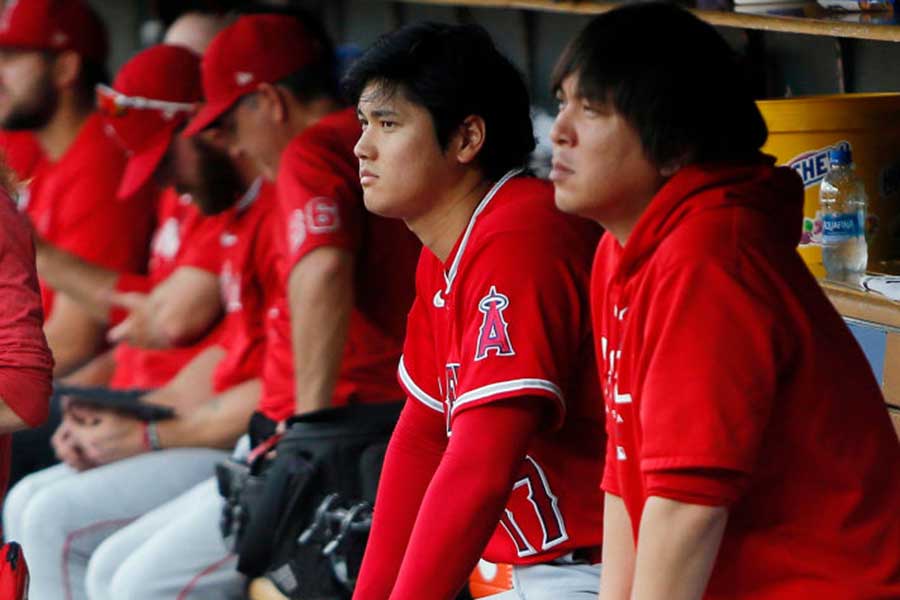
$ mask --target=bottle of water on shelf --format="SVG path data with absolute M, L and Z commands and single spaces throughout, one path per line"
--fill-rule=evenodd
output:
M 839 281 L 858 282 L 861 276 L 865 273 L 868 255 L 865 234 L 865 228 L 867 209 L 867 198 L 863 182 L 856 175 L 853 169 L 852 155 L 848 145 L 842 144 L 831 149 L 829 153 L 829 169 L 820 187 L 820 197 L 819 210 L 822 226 L 821 242 L 824 267 L 828 278 Z

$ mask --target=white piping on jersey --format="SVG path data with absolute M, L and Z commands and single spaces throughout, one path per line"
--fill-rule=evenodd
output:
M 462 405 L 480 400 L 497 394 L 515 391 L 533 389 L 538 389 L 551 392 L 564 405 L 563 395 L 561 389 L 555 384 L 547 380 L 541 379 L 530 379 L 526 378 L 490 384 L 467 392 L 459 396 L 453 404 L 451 408 L 451 413 L 457 408 Z
M 438 412 L 443 413 L 443 404 L 438 400 L 432 397 L 418 386 L 411 377 L 405 367 L 402 355 L 398 367 L 398 373 L 402 383 L 413 397 L 428 407 Z
M 445 296 L 449 294 L 452 284 L 456 276 L 459 264 L 463 255 L 468 240 L 476 222 L 477 218 L 505 183 L 514 177 L 522 173 L 523 169 L 519 168 L 509 171 L 494 185 L 477 206 L 470 219 L 454 258 L 449 270 L 444 273 L 446 285 L 444 292 Z
M 253 204 L 257 198 L 261 189 L 263 182 L 263 177 L 257 177 L 251 184 L 236 205 L 236 212 L 241 212 Z

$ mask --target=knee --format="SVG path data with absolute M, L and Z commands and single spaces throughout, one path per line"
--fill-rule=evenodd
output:
M 104 583 L 103 589 L 107 595 L 97 595 L 98 600 L 113 599 L 144 600 L 164 600 L 174 599 L 173 595 L 164 593 L 159 589 L 160 577 L 155 571 L 152 564 L 140 557 L 140 551 L 122 559 L 124 559 Z M 89 591 L 89 597 L 93 600 L 94 596 Z
M 22 542 L 26 548 L 40 546 L 47 547 L 50 542 L 56 540 L 62 543 L 66 537 L 67 531 L 65 520 L 68 513 L 67 496 L 58 489 L 40 489 L 27 502 L 21 515 L 19 535 Z
M 110 544 L 105 543 L 100 545 L 92 555 L 88 563 L 85 579 L 85 584 L 88 596 L 92 600 L 111 600 L 115 598 L 129 598 L 130 596 L 115 595 L 112 590 L 112 582 L 116 572 L 124 557 L 116 556 L 115 550 L 111 548 Z
M 23 520 L 25 511 L 37 489 L 32 475 L 24 478 L 9 491 L 4 500 L 2 521 L 4 534 L 7 540 L 19 540 L 23 529 Z

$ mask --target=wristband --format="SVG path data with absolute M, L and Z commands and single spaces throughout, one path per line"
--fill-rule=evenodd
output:
M 159 437 L 156 421 L 149 421 L 144 423 L 144 441 L 145 449 L 149 451 L 158 451 L 162 449 Z

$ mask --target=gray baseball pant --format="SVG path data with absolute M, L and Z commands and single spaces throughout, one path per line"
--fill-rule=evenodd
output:
M 211 479 L 196 486 L 176 499 L 147 514 L 108 537 L 93 554 L 87 569 L 87 589 L 90 600 L 239 600 L 243 598 L 244 578 L 235 568 L 238 559 L 225 548 L 218 526 L 223 502 L 217 491 L 215 480 Z
M 225 452 L 208 449 L 171 449 L 142 455 L 79 473 L 61 464 L 23 479 L 10 493 L 4 507 L 4 529 L 22 543 L 31 573 L 30 600 L 83 600 L 89 598 L 84 585 L 88 562 L 97 547 L 112 534 L 144 515 L 178 496 L 211 476 L 215 464 L 228 456 Z
M 573 562 L 570 555 L 551 562 L 526 566 L 514 566 L 512 576 L 514 589 L 487 597 L 482 600 L 598 600 L 602 566 Z

